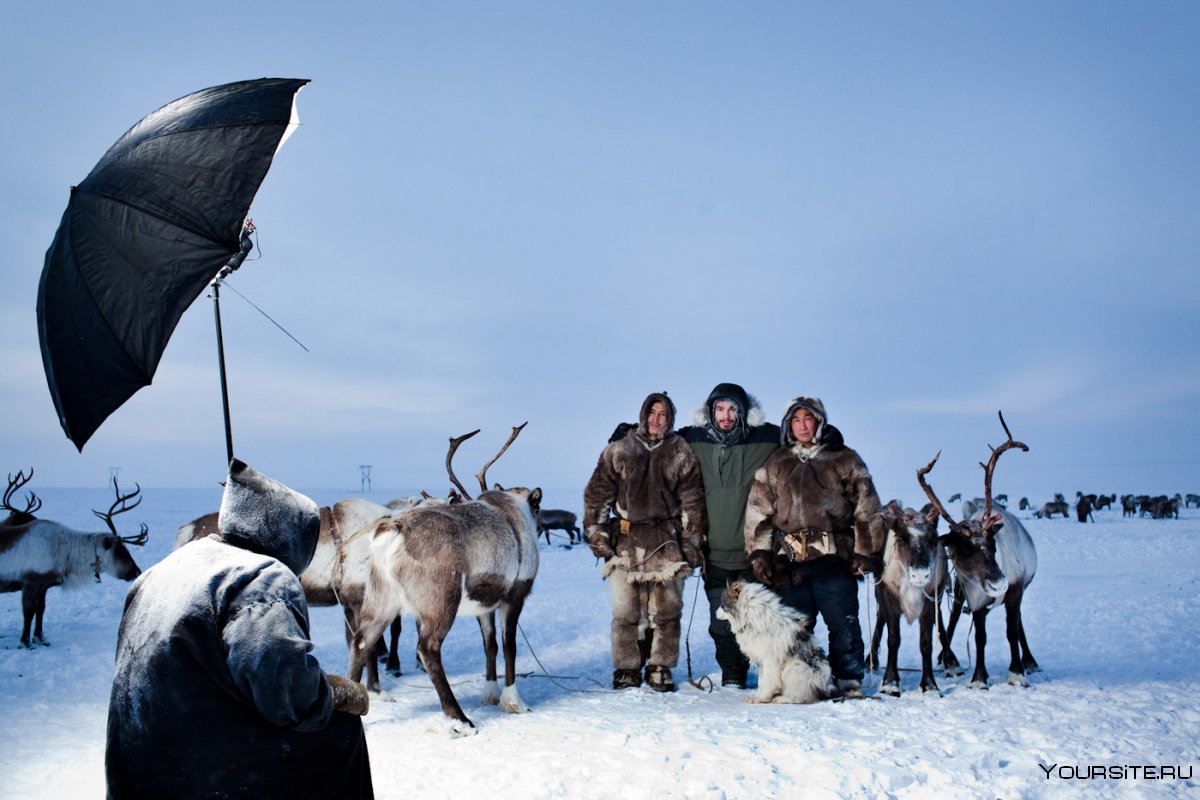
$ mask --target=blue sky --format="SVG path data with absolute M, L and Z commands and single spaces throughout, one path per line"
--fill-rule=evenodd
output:
M 881 494 L 919 503 L 913 471 L 943 450 L 933 482 L 944 494 L 981 491 L 978 463 L 1001 438 L 997 408 L 1032 451 L 1004 456 L 996 489 L 1043 499 L 1050 493 L 1200 491 L 1197 347 L 1200 298 L 1200 6 L 1190 3 L 608 3 L 124 4 L 10 3 L 2 28 L 0 246 L 6 279 L 0 303 L 3 470 L 35 467 L 44 485 L 102 484 L 113 465 L 144 485 L 207 485 L 224 475 L 224 453 L 211 304 L 202 294 L 176 331 L 154 382 L 113 415 L 79 454 L 60 430 L 42 373 L 34 313 L 38 276 L 71 187 L 138 118 L 197 88 L 262 76 L 311 78 L 298 103 L 302 126 L 279 154 L 251 212 L 260 230 L 257 254 L 229 282 L 308 346 L 303 352 L 233 293 L 222 294 L 236 452 L 258 468 L 300 487 L 358 487 L 360 464 L 372 464 L 375 486 L 443 492 L 446 438 L 479 427 L 484 432 L 460 451 L 460 474 L 473 474 L 520 421 L 530 424 L 490 477 L 569 491 L 583 486 L 614 423 L 633 416 L 647 392 L 668 389 L 685 419 L 718 381 L 742 382 L 776 421 L 794 394 L 817 395 L 875 473 Z

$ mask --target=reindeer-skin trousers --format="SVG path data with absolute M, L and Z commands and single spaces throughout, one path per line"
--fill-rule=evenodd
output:
M 641 670 L 645 663 L 639 644 L 639 638 L 651 637 L 648 664 L 673 668 L 678 664 L 684 578 L 665 581 L 629 581 L 629 572 L 617 567 L 607 576 L 612 602 L 612 661 L 614 669 L 626 669 Z

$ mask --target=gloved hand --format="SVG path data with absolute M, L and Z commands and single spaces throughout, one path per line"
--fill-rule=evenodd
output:
M 689 566 L 693 569 L 699 568 L 703 571 L 705 564 L 702 552 L 690 542 L 686 541 L 681 543 L 681 549 L 685 560 Z
M 615 555 L 614 551 L 609 540 L 607 533 L 598 527 L 589 528 L 588 537 L 588 543 L 592 553 L 595 557 L 607 560 Z
M 325 677 L 331 688 L 333 699 L 333 707 L 335 711 L 341 711 L 359 716 L 367 715 L 369 708 L 369 698 L 367 690 L 362 684 L 339 675 L 326 674 Z
M 749 562 L 752 573 L 759 582 L 768 587 L 774 586 L 776 580 L 773 554 L 765 550 L 756 550 L 750 554 Z

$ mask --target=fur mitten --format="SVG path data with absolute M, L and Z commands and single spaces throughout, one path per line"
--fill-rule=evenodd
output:
M 369 697 L 366 689 L 362 684 L 339 675 L 326 674 L 326 679 L 330 686 L 333 698 L 333 706 L 335 711 L 341 711 L 359 716 L 367 715 L 369 708 Z

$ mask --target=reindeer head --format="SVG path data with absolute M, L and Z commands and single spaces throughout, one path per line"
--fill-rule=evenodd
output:
M 886 562 L 904 565 L 902 579 L 915 586 L 926 586 L 934 576 L 938 559 L 937 511 L 931 507 L 924 513 L 902 507 L 898 501 L 893 500 L 882 510 L 882 518 L 890 533 L 886 555 Z
M 105 521 L 112 535 L 103 537 L 100 545 L 97 549 L 95 566 L 97 582 L 102 572 L 127 581 L 135 579 L 141 571 L 128 550 L 128 545 L 140 546 L 145 544 L 148 538 L 148 529 L 145 523 L 141 523 L 139 533 L 131 536 L 123 536 L 118 533 L 113 518 L 114 516 L 131 510 L 140 504 L 140 485 L 136 484 L 133 492 L 126 494 L 120 492 L 115 476 L 112 481 L 116 498 L 106 512 L 93 510 L 94 514 Z
M 1000 454 L 1015 447 L 1028 452 L 1026 444 L 1013 440 L 1001 412 L 999 418 L 1008 439 L 1000 446 L 994 449 L 988 463 L 979 465 L 984 469 L 984 508 L 969 519 L 955 521 L 945 509 L 925 479 L 940 456 L 940 451 L 928 465 L 917 472 L 918 482 L 930 500 L 932 506 L 948 523 L 950 530 L 938 538 L 950 553 L 955 565 L 956 580 L 963 588 L 966 601 L 972 611 L 978 611 L 1001 600 L 1008 588 L 1008 581 L 996 560 L 995 536 L 1003 527 L 1003 515 L 992 512 L 992 479 Z

